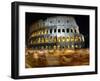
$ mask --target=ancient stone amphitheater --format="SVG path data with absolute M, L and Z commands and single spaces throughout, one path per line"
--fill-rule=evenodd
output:
M 76 22 L 74 18 L 70 16 L 57 16 L 53 17 L 50 17 L 44 20 L 40 20 L 34 23 L 33 24 L 31 27 L 30 32 L 30 36 L 28 42 L 28 46 L 32 47 L 30 48 L 39 49 L 46 49 L 44 48 L 48 49 L 65 48 L 70 48 L 68 49 L 72 48 L 70 49 L 76 48 L 80 48 L 84 47 L 84 36 L 80 33 L 79 28 L 79 27 Z

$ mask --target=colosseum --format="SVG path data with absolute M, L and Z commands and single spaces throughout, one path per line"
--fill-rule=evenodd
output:
M 29 32 L 31 32 L 28 45 L 33 48 L 36 49 L 40 49 L 49 48 L 49 49 L 53 48 L 57 49 L 56 48 L 80 48 L 84 47 L 84 35 L 83 35 L 79 32 L 79 28 L 77 24 L 76 23 L 74 18 L 69 16 L 58 16 L 54 17 L 50 17 L 44 20 L 40 20 L 33 24 L 30 30 L 32 30 Z

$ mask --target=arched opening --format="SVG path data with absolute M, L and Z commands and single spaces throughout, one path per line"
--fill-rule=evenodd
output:
M 69 29 L 67 27 L 66 32 L 69 33 Z
M 54 29 L 54 33 L 56 33 L 56 29 Z
M 50 29 L 50 34 L 52 34 L 52 29 Z
M 65 29 L 62 29 L 62 32 L 65 33 Z
M 66 41 L 69 42 L 70 41 L 70 37 L 66 37 Z
M 58 33 L 61 33 L 61 31 L 62 30 L 58 29 Z

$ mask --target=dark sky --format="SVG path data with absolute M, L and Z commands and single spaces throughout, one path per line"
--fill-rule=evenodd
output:
M 60 16 L 73 16 L 75 18 L 77 25 L 78 23 L 80 33 L 82 33 L 85 37 L 86 42 L 85 43 L 85 47 L 89 47 L 89 15 L 78 15 L 64 14 L 55 14 L 41 13 L 32 13 L 26 12 L 26 16 L 25 14 L 26 18 L 26 39 L 27 41 L 30 25 L 31 27 L 32 23 L 36 21 L 41 19 L 45 20 L 47 17 Z

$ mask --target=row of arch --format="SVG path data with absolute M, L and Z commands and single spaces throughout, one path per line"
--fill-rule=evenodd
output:
M 79 33 L 79 31 L 77 29 L 73 28 L 56 28 L 58 29 L 54 28 L 52 29 L 50 29 L 50 34 L 55 33 Z
M 36 46 L 32 48 L 37 49 L 46 49 L 44 48 L 48 49 L 52 49 L 53 47 L 53 49 L 66 48 L 81 48 L 83 46 L 81 45 L 77 45 L 79 44 L 73 45 L 74 44 L 70 45 L 69 44 L 64 46 L 56 45 L 52 46 L 48 45 L 42 46 Z
M 32 37 L 41 35 L 54 34 L 60 34 L 65 33 L 66 34 L 71 33 L 75 34 L 73 33 L 79 33 L 78 29 L 68 28 L 64 29 L 66 28 L 60 28 L 62 29 L 58 28 L 55 28 L 51 29 L 45 29 L 39 30 L 35 32 L 32 33 Z
M 71 37 L 70 36 L 66 37 L 55 37 L 49 36 L 51 37 L 46 38 L 48 37 L 44 38 L 45 37 L 39 37 L 37 38 L 32 40 L 32 38 L 30 44 L 34 44 L 43 43 L 50 43 L 48 42 L 53 43 L 60 42 L 58 43 L 63 42 L 84 42 L 80 36 L 73 37 L 75 36 Z

